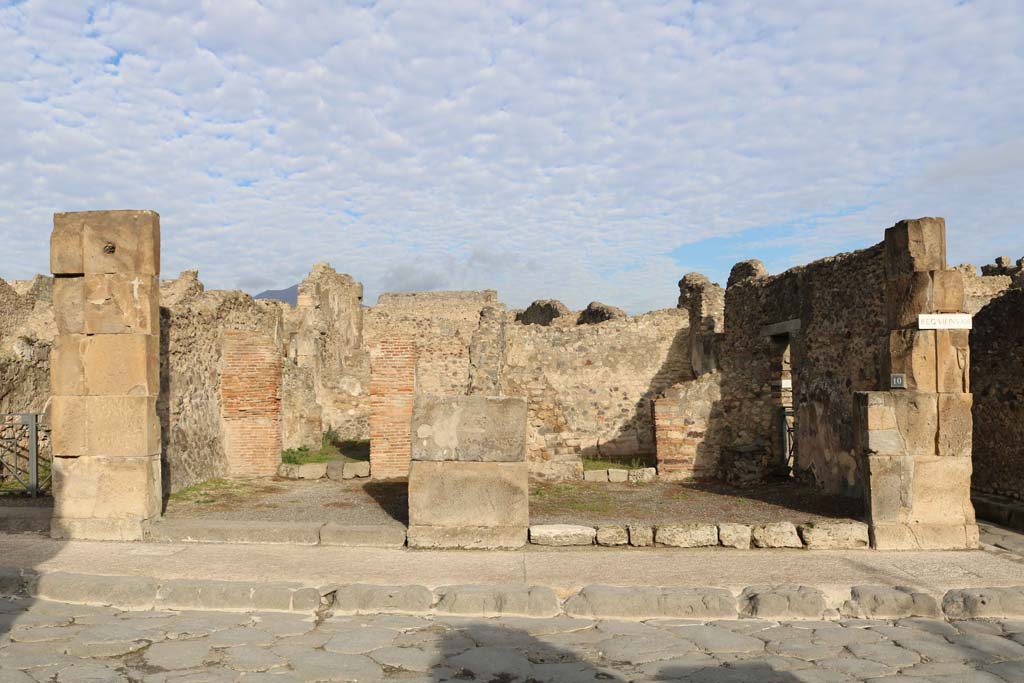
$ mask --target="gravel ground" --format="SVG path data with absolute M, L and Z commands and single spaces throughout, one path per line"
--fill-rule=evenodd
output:
M 860 518 L 861 500 L 822 495 L 809 488 L 792 484 L 775 484 L 753 489 L 735 489 L 719 485 L 686 485 L 673 483 L 623 484 L 578 482 L 570 484 L 531 484 L 531 522 L 592 524 L 611 523 L 725 522 L 758 523 L 789 521 L 796 523 L 837 518 Z M 405 482 L 311 480 L 275 480 L 229 483 L 173 496 L 167 507 L 167 516 L 235 520 L 304 521 L 318 520 L 357 525 L 407 522 Z
M 173 683 L 288 683 L 320 681 L 435 683 L 462 681 L 497 683 L 536 683 L 688 681 L 695 683 L 969 683 L 1008 683 L 1024 681 L 1024 621 L 865 620 L 790 622 L 744 620 L 703 623 L 683 620 L 624 622 L 565 618 L 521 619 L 429 618 L 397 615 L 313 618 L 284 614 L 249 614 L 214 612 L 121 612 L 108 608 L 5 599 L 0 602 L 0 681 L 7 683 Z

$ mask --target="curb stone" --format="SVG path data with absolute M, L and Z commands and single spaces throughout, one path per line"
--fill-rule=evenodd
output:
M 311 614 L 330 610 L 339 615 L 403 614 L 481 617 L 504 616 L 550 618 L 561 615 L 583 618 L 639 620 L 660 619 L 727 620 L 749 618 L 784 620 L 940 618 L 955 620 L 981 618 L 1024 619 L 1024 586 L 947 590 L 940 604 L 934 596 L 905 587 L 855 586 L 847 591 L 830 591 L 831 600 L 818 588 L 798 585 L 750 586 L 739 593 L 716 587 L 629 587 L 587 585 L 561 602 L 553 590 L 543 586 L 513 585 L 452 585 L 432 589 L 419 585 L 385 586 L 358 584 L 315 587 L 294 583 L 172 579 L 161 580 L 138 576 L 106 576 L 0 568 L 0 596 L 19 596 L 75 604 L 102 605 L 128 611 L 173 610 L 261 611 Z

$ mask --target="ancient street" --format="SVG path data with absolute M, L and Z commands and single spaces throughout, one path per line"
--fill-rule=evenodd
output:
M 984 620 L 949 622 L 934 619 L 814 621 L 735 620 L 706 623 L 682 620 L 639 622 L 586 620 L 561 617 L 546 619 L 505 618 L 497 619 L 431 618 L 397 615 L 315 618 L 278 613 L 124 611 L 41 601 L 15 600 L 0 602 L 0 683 L 41 682 L 72 683 L 130 681 L 150 683 L 349 681 L 478 681 L 495 683 L 676 680 L 706 683 L 904 682 L 1009 683 L 1024 680 L 1024 621 Z

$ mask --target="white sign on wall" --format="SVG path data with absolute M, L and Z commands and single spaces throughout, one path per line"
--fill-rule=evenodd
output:
M 972 315 L 964 313 L 948 313 L 946 314 L 919 314 L 918 329 L 972 329 Z

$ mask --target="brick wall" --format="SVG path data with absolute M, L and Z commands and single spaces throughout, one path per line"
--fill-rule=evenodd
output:
M 411 423 L 416 381 L 417 349 L 415 342 L 407 339 L 381 339 L 370 346 L 370 409 L 371 475 L 377 479 L 408 476 L 411 453 Z
M 280 462 L 281 448 L 281 427 L 280 423 L 282 360 L 280 350 L 273 339 L 252 331 L 230 330 L 225 332 L 221 387 L 221 404 L 228 472 L 229 476 L 248 477 L 270 476 L 275 473 Z

